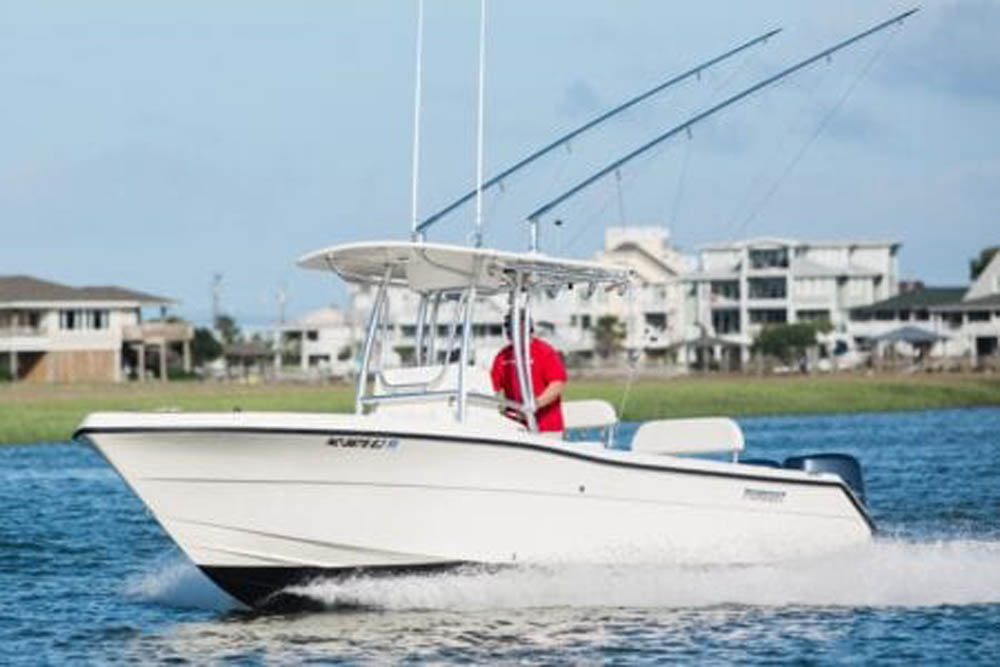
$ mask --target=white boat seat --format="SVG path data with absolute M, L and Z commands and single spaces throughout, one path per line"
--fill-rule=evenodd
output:
M 613 406 L 605 400 L 592 399 L 586 400 L 564 401 L 562 407 L 564 426 L 567 429 L 580 429 L 605 428 L 617 424 L 617 417 Z
M 744 449 L 744 437 L 739 425 L 730 418 L 692 418 L 648 421 L 640 425 L 632 439 L 631 449 L 636 452 L 665 455 L 699 454 L 728 452 L 736 455 Z

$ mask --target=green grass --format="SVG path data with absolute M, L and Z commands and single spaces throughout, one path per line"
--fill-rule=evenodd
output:
M 913 410 L 961 406 L 1000 405 L 1000 377 L 987 375 L 942 375 L 876 376 L 843 375 L 816 377 L 777 377 L 729 376 L 637 381 L 631 388 L 623 416 L 627 420 L 714 415 L 742 415 Z M 353 386 L 260 385 L 256 386 L 187 382 L 166 384 L 81 386 L 0 385 L 0 443 L 65 441 L 86 414 L 95 411 L 176 409 L 206 411 L 252 410 L 317 412 L 346 411 L 353 409 Z M 568 398 L 603 398 L 619 409 L 626 384 L 620 380 L 572 380 L 567 391 Z
M 835 413 L 911 410 L 966 406 L 1000 405 L 1000 378 L 993 376 L 958 375 L 916 376 L 875 376 L 840 375 L 804 377 L 800 376 L 782 377 L 735 376 L 706 378 L 687 378 L 663 382 L 645 380 L 634 383 L 625 404 L 624 419 L 631 420 L 714 415 L 742 416 L 772 414 Z M 620 409 L 624 389 L 621 383 L 586 382 L 574 387 L 571 383 L 567 393 L 570 398 L 598 397 L 607 400 Z

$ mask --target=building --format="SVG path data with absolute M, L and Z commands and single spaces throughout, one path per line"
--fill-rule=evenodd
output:
M 73 287 L 22 275 L 0 276 L 0 371 L 13 379 L 37 382 L 119 381 L 132 374 L 143 380 L 147 375 L 147 355 L 159 362 L 158 375 L 166 380 L 166 363 L 170 348 L 178 348 L 185 370 L 191 371 L 190 342 L 194 336 L 190 324 L 167 321 L 143 321 L 142 308 L 161 308 L 161 318 L 174 300 L 114 286 Z
M 932 357 L 967 357 L 974 363 L 1000 354 L 1000 252 L 996 254 L 970 285 L 961 287 L 927 287 L 917 282 L 894 297 L 852 309 L 850 331 L 860 344 L 867 345 L 895 339 L 894 333 L 904 330 L 922 331 L 933 336 L 935 340 L 922 351 Z M 917 354 L 913 345 L 903 345 L 902 353 Z
M 281 324 L 277 329 L 277 339 L 275 367 L 279 369 L 295 369 L 302 373 L 320 376 L 347 376 L 353 372 L 357 348 L 363 336 L 363 315 L 349 310 L 345 311 L 333 306 L 328 306 L 313 311 L 296 320 Z
M 811 242 L 772 238 L 749 240 L 707 245 L 699 249 L 697 270 L 683 277 L 691 287 L 690 297 L 694 320 L 706 335 L 738 344 L 744 362 L 761 327 L 771 324 L 826 321 L 835 332 L 846 332 L 852 308 L 892 297 L 898 290 L 898 242 L 835 241 L 829 242 Z
M 701 247 L 697 257 L 686 256 L 671 245 L 669 231 L 660 225 L 607 228 L 604 248 L 594 259 L 631 268 L 637 278 L 631 293 L 589 289 L 586 285 L 535 295 L 531 312 L 538 331 L 573 363 L 586 363 L 596 355 L 595 330 L 601 317 L 612 316 L 625 325 L 627 334 L 621 345 L 646 366 L 712 366 L 735 369 L 749 357 L 749 349 L 761 327 L 772 322 L 828 321 L 839 335 L 846 337 L 850 308 L 893 296 L 898 291 L 897 242 L 805 242 L 782 239 L 756 239 Z M 280 328 L 284 360 L 299 364 L 302 369 L 325 367 L 340 375 L 352 373 L 367 314 L 377 290 L 370 286 L 350 285 L 350 304 L 345 310 L 323 309 Z M 392 344 L 386 355 L 390 364 L 406 362 L 415 351 L 419 297 L 405 290 L 390 290 L 387 298 Z M 502 325 L 508 307 L 503 299 L 480 297 L 476 307 L 476 361 L 485 367 L 506 341 Z M 441 303 L 437 328 L 439 341 L 446 341 L 455 303 Z

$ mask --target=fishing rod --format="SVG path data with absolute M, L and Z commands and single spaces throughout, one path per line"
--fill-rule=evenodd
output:
M 610 173 L 668 139 L 684 131 L 689 131 L 692 126 L 722 110 L 819 60 L 826 58 L 835 52 L 876 33 L 895 23 L 899 23 L 919 10 L 919 8 L 913 8 L 866 30 L 759 82 L 699 113 L 615 161 L 557 197 L 532 212 L 526 219 L 532 227 L 532 250 L 537 250 L 537 226 L 539 218 Z
M 413 230 L 414 239 L 422 238 L 425 230 L 440 219 L 477 196 L 478 192 L 485 191 L 501 182 L 512 174 L 564 144 L 621 112 L 693 76 L 700 76 L 701 72 L 755 45 L 763 43 L 783 29 L 777 28 L 737 46 L 722 54 L 700 64 L 630 99 L 562 136 L 481 184 L 480 188 L 474 189 L 444 208 L 422 220 Z

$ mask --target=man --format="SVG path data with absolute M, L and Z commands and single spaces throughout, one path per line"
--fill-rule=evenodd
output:
M 567 377 L 565 368 L 559 355 L 550 345 L 534 336 L 533 322 L 530 328 L 530 374 L 533 393 L 535 397 L 536 419 L 539 431 L 560 433 L 565 429 L 561 407 L 561 397 L 566 385 Z M 494 390 L 502 393 L 506 399 L 516 402 L 522 402 L 516 367 L 515 357 L 512 344 L 508 344 L 498 353 L 493 362 L 491 376 Z M 504 327 L 508 340 L 513 340 L 511 316 L 505 318 Z M 514 417 L 523 421 L 520 415 Z

